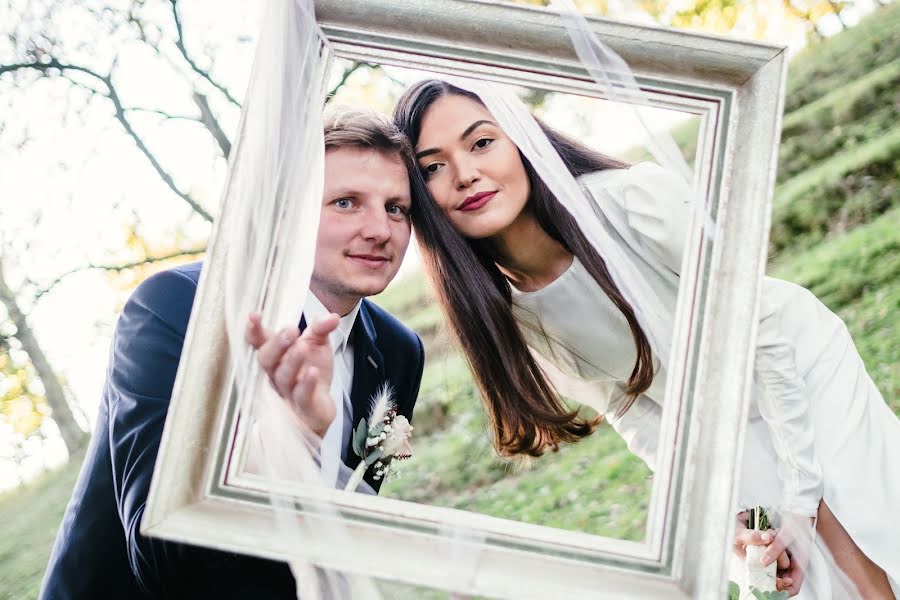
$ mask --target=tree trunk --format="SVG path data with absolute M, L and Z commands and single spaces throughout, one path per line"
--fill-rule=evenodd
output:
M 64 391 L 51 366 L 40 346 L 24 315 L 19 308 L 14 294 L 7 285 L 3 276 L 2 264 L 0 264 L 0 300 L 5 305 L 10 319 L 17 328 L 16 338 L 20 341 L 44 387 L 46 400 L 52 412 L 52 417 L 57 425 L 70 456 L 83 446 L 88 437 L 78 424 L 66 399 Z

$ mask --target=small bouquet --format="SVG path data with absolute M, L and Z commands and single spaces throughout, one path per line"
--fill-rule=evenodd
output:
M 776 572 L 777 566 L 776 561 L 764 567 L 761 562 L 761 558 L 767 546 L 747 546 L 745 564 L 745 582 L 748 589 L 756 589 L 763 593 L 776 591 Z M 770 528 L 768 516 L 762 507 L 757 507 L 749 511 L 749 517 L 748 528 L 759 531 L 765 531 Z
M 765 545 L 758 546 L 752 545 L 745 548 L 746 554 L 744 564 L 745 569 L 743 586 L 739 586 L 733 582 L 729 584 L 729 600 L 743 600 L 747 599 L 760 600 L 782 600 L 788 597 L 787 592 L 779 592 L 776 587 L 777 565 L 776 561 L 764 567 L 761 561 L 761 557 L 766 549 Z M 767 531 L 770 527 L 769 519 L 765 510 L 758 506 L 749 511 L 748 529 L 760 531 Z
M 410 440 L 413 428 L 404 415 L 398 415 L 396 403 L 393 399 L 393 393 L 389 385 L 384 385 L 373 399 L 373 406 L 369 419 L 361 419 L 353 433 L 352 448 L 355 454 L 360 457 L 361 461 L 349 479 L 345 491 L 355 491 L 369 466 L 375 469 L 374 480 L 381 480 L 396 472 L 393 468 L 393 459 L 402 460 L 410 458 L 412 454 Z

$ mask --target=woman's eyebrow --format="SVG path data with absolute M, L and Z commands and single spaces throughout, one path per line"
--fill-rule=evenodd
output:
M 461 142 L 477 128 L 482 125 L 488 124 L 496 127 L 496 124 L 489 120 L 481 119 L 473 123 L 458 137 Z M 437 148 L 431 148 L 419 152 L 415 155 L 417 160 L 425 156 L 437 153 L 441 151 Z

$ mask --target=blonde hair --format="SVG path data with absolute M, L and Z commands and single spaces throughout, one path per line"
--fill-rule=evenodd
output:
M 347 148 L 371 149 L 389 155 L 398 155 L 401 159 L 411 175 L 417 167 L 412 146 L 408 139 L 391 120 L 374 112 L 345 107 L 335 107 L 327 109 L 324 116 L 324 133 L 325 151 Z

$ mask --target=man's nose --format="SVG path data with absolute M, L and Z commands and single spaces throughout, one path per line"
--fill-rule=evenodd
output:
M 377 209 L 367 211 L 363 218 L 361 228 L 361 233 L 364 238 L 379 243 L 384 243 L 390 239 L 391 235 L 389 216 L 383 208 Z

